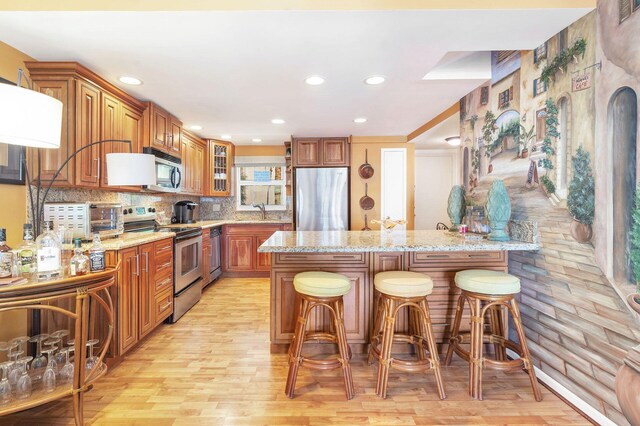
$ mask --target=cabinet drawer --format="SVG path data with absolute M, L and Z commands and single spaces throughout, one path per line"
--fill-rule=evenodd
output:
M 156 257 L 155 262 L 155 277 L 163 276 L 167 274 L 172 275 L 173 271 L 173 256 L 165 254 L 159 257 Z
M 489 264 L 497 264 L 506 262 L 505 252 L 501 251 L 479 251 L 475 252 L 412 252 L 410 258 L 410 266 L 428 264 L 434 266 L 441 264 L 447 265 L 465 263 L 473 263 L 474 265 Z
M 276 253 L 276 263 L 293 264 L 343 264 L 366 265 L 368 258 L 366 253 L 358 252 L 360 253 Z
M 155 281 L 155 285 L 154 292 L 156 295 L 168 289 L 171 291 L 173 290 L 173 276 L 174 275 L 170 274 L 169 275 L 159 278 L 158 277 Z
M 244 235 L 250 235 L 263 234 L 270 235 L 277 231 L 280 231 L 282 227 L 281 225 L 271 225 L 267 224 L 263 225 L 257 224 L 255 225 L 251 224 L 246 225 L 225 225 L 223 229 L 223 233 L 229 235 L 239 234 Z
M 163 240 L 156 242 L 154 247 L 155 249 L 155 256 L 156 258 L 165 254 L 174 252 L 173 251 L 173 239 L 169 238 L 170 239 Z
M 167 290 L 155 296 L 155 313 L 156 325 L 164 321 L 167 317 L 171 315 L 173 311 L 173 295 L 171 290 Z

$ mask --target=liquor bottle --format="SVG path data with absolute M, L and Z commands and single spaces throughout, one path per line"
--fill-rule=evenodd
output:
M 93 243 L 92 247 L 89 251 L 90 267 L 90 272 L 96 272 L 105 270 L 106 266 L 105 251 L 103 247 L 100 239 L 99 234 L 94 234 Z
M 0 228 L 0 278 L 12 277 L 12 268 L 13 254 L 10 247 L 6 243 L 6 228 Z
M 79 276 L 87 274 L 89 271 L 89 257 L 84 254 L 84 250 L 82 248 L 82 242 L 81 238 L 74 238 L 74 254 L 70 260 L 70 276 Z
M 32 225 L 28 223 L 23 225 L 23 242 L 17 247 L 20 267 L 20 274 L 26 278 L 31 278 L 36 271 L 37 267 L 36 260 L 36 245 L 33 240 Z
M 53 231 L 53 223 L 49 221 L 45 221 L 45 231 L 36 239 L 37 273 L 38 280 L 49 280 L 61 277 L 61 244 L 57 236 Z

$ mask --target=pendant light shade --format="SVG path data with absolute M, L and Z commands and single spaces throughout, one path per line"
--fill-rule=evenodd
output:
M 108 180 L 109 186 L 150 185 L 156 185 L 155 155 L 149 154 L 124 153 L 107 153 L 106 157 Z
M 0 83 L 0 143 L 39 148 L 60 148 L 63 103 L 52 97 L 35 91 L 12 85 Z

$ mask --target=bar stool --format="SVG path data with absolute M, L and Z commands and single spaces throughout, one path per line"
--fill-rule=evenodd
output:
M 401 271 L 390 271 L 376 274 L 374 281 L 375 289 L 379 292 L 378 305 L 371 342 L 369 349 L 369 366 L 376 358 L 379 363 L 378 368 L 376 392 L 379 397 L 386 398 L 389 367 L 406 372 L 415 372 L 433 369 L 440 399 L 446 398 L 440 368 L 440 364 L 432 327 L 427 299 L 433 288 L 433 282 L 429 276 L 415 272 Z M 392 357 L 391 350 L 394 342 L 403 342 L 415 345 L 418 356 L 418 360 L 403 360 Z M 401 334 L 395 333 L 394 328 L 397 317 L 402 308 L 409 308 L 409 334 Z
M 470 394 L 473 398 L 482 400 L 482 371 L 484 367 L 506 371 L 524 369 L 528 373 L 535 398 L 538 402 L 542 399 L 540 394 L 517 303 L 514 296 L 520 292 L 520 278 L 503 272 L 486 270 L 465 270 L 456 273 L 455 282 L 461 293 L 459 297 L 449 346 L 445 360 L 446 365 L 450 364 L 454 352 L 469 363 L 469 378 Z M 507 311 L 511 313 L 520 344 L 505 338 L 502 319 L 502 307 L 506 307 Z M 471 316 L 471 332 L 459 332 L 465 302 L 469 303 Z M 496 360 L 483 357 L 483 343 L 493 343 L 496 351 Z M 506 353 L 507 348 L 517 353 L 521 358 L 514 360 L 507 360 Z M 485 316 L 489 312 L 489 334 L 485 333 Z M 462 349 L 461 344 L 470 343 L 469 351 Z
M 351 399 L 354 394 L 353 382 L 350 364 L 351 351 L 347 343 L 344 321 L 344 311 L 343 296 L 351 290 L 351 282 L 346 276 L 334 273 L 315 271 L 298 273 L 294 278 L 294 286 L 299 303 L 299 314 L 293 339 L 289 348 L 289 368 L 285 392 L 289 398 L 294 398 L 295 385 L 299 368 L 304 365 L 311 369 L 320 370 L 326 370 L 342 368 L 347 399 Z M 301 356 L 304 342 L 309 340 L 321 340 L 333 342 L 338 346 L 339 355 L 338 359 L 322 360 L 316 360 Z M 312 331 L 306 332 L 306 326 L 313 308 L 324 307 L 329 311 L 332 319 L 335 333 Z

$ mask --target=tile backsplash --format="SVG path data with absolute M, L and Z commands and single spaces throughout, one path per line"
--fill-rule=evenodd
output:
M 79 200 L 88 201 L 113 202 L 120 203 L 124 206 L 135 205 L 153 205 L 159 211 L 164 211 L 168 217 L 171 217 L 173 204 L 182 200 L 188 200 L 200 204 L 195 212 L 196 220 L 226 219 L 243 220 L 260 219 L 260 211 L 236 211 L 236 197 L 201 197 L 177 194 L 139 193 L 117 192 L 101 190 L 66 188 L 51 188 L 47 198 L 47 202 L 78 202 Z M 267 211 L 267 219 L 287 220 L 292 218 L 292 200 L 289 196 L 287 200 L 288 211 Z

